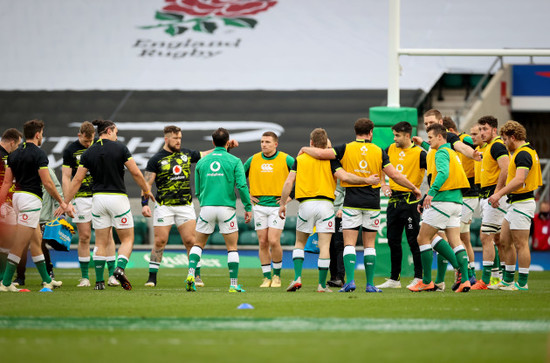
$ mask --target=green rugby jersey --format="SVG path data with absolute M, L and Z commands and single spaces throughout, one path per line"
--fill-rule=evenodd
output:
M 245 211 L 251 211 L 252 207 L 250 197 L 243 165 L 240 159 L 228 153 L 224 147 L 216 147 L 212 152 L 204 157 L 197 163 L 195 171 L 195 192 L 201 207 L 208 206 L 221 206 L 236 207 L 236 197 L 234 189 L 236 188 L 239 192 Z
M 158 204 L 170 206 L 183 205 L 187 205 L 192 202 L 192 198 L 190 184 L 190 167 L 191 163 L 196 163 L 201 157 L 201 152 L 183 148 L 178 152 L 170 152 L 163 149 L 152 157 L 148 162 L 145 170 L 156 174 L 155 181 L 157 189 L 156 200 Z
M 62 167 L 67 167 L 72 169 L 72 177 L 74 177 L 76 173 L 78 168 L 81 164 L 80 159 L 82 155 L 87 149 L 77 140 L 67 146 L 63 152 L 63 163 Z M 88 171 L 78 191 L 75 196 L 75 198 L 88 197 L 92 197 L 92 183 L 93 185 L 92 177 L 89 171 Z

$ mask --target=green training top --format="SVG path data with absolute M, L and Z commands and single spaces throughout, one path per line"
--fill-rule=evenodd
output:
M 221 206 L 236 207 L 236 197 L 234 189 L 236 188 L 239 192 L 245 211 L 252 212 L 252 207 L 243 165 L 240 159 L 228 153 L 224 147 L 216 147 L 212 152 L 199 160 L 196 165 L 195 174 L 195 193 L 201 207 L 208 206 Z

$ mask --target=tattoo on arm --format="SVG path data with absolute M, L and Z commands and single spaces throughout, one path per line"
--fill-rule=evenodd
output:
M 151 172 L 147 171 L 145 171 L 144 177 L 146 181 L 149 185 L 152 185 L 154 181 L 155 177 L 155 174 Z

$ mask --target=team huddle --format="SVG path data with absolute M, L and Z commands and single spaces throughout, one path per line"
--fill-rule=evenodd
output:
M 245 292 L 238 280 L 239 265 L 236 190 L 244 207 L 246 224 L 253 219 L 259 242 L 259 255 L 263 277 L 261 288 L 281 288 L 282 250 L 280 240 L 285 221 L 287 204 L 293 199 L 299 201 L 296 229 L 296 240 L 293 252 L 294 277 L 286 291 L 296 291 L 302 287 L 302 270 L 306 242 L 315 229 L 318 235 L 318 292 L 333 292 L 326 286 L 331 257 L 330 246 L 335 227 L 334 199 L 337 179 L 345 190 L 342 212 L 344 282 L 339 292 L 355 291 L 356 243 L 361 229 L 367 292 L 381 292 L 383 288 L 399 288 L 402 257 L 401 240 L 404 230 L 413 256 L 415 276 L 407 288 L 412 292 L 445 290 L 444 276 L 449 262 L 456 271 L 452 290 L 459 292 L 490 289 L 526 290 L 530 264 L 529 231 L 535 208 L 534 192 L 542 183 L 538 154 L 526 140 L 525 128 L 516 121 L 508 121 L 498 130 L 498 121 L 490 116 L 482 117 L 469 134 L 457 134 L 456 125 L 437 110 L 431 110 L 423 115 L 429 142 L 412 136 L 412 126 L 407 122 L 399 122 L 392 127 L 395 142 L 385 150 L 372 143 L 374 123 L 364 117 L 355 122 L 355 141 L 331 147 L 326 130 L 314 129 L 310 136 L 310 146 L 302 148 L 296 158 L 278 150 L 278 137 L 273 131 L 262 134 L 261 150 L 244 163 L 228 152 L 239 143 L 230 139 L 227 130 L 220 128 L 212 133 L 213 149 L 200 152 L 181 147 L 182 134 L 179 126 L 164 127 L 164 148 L 151 157 L 143 175 L 126 146 L 117 141 L 116 123 L 106 120 L 83 122 L 76 141 L 68 146 L 63 155 L 62 194 L 57 191 L 48 170 L 48 158 L 40 148 L 44 126 L 43 121 L 31 120 L 24 124 L 23 135 L 13 128 L 3 133 L 0 147 L 3 160 L 0 176 L 3 180 L 0 192 L 0 278 L 0 291 L 20 291 L 12 279 L 25 247 L 30 243 L 31 254 L 46 288 L 60 287 L 62 283 L 51 278 L 46 269 L 39 224 L 44 190 L 60 204 L 54 215 L 71 215 L 79 234 L 78 252 L 81 275 L 78 287 L 91 286 L 89 277 L 91 228 L 95 230 L 96 245 L 93 256 L 97 290 L 105 290 L 104 265 L 109 267 L 108 285 L 133 289 L 125 271 L 134 245 L 133 218 L 124 182 L 124 168 L 128 170 L 142 191 L 142 215 L 153 218 L 154 242 L 150 257 L 147 287 L 156 287 L 159 269 L 172 225 L 176 226 L 188 253 L 189 267 L 185 285 L 187 292 L 204 286 L 200 270 L 201 255 L 208 239 L 217 225 L 226 245 L 230 281 L 229 292 Z M 381 193 L 390 198 L 387 211 L 388 241 L 391 254 L 391 276 L 381 285 L 374 286 L 376 259 L 375 237 L 380 227 Z M 470 222 L 479 203 L 482 216 L 483 271 L 480 280 L 475 277 L 474 255 L 470 240 Z M 197 217 L 192 203 L 191 163 L 196 163 L 194 181 L 200 211 Z M 437 279 L 432 280 L 433 249 L 438 253 Z M 116 230 L 121 243 L 116 257 L 112 228 Z M 429 189 L 423 199 L 420 187 L 427 173 Z M 519 265 L 518 278 L 515 282 L 516 260 Z M 155 183 L 157 192 L 155 196 L 150 192 Z

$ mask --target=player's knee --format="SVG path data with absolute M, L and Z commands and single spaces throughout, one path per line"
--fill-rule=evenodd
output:
M 167 243 L 167 239 L 160 237 L 155 237 L 154 244 L 156 249 L 160 248 L 164 248 L 165 247 Z
M 469 233 L 470 231 L 470 223 L 466 223 L 461 221 L 460 224 L 460 233 Z

